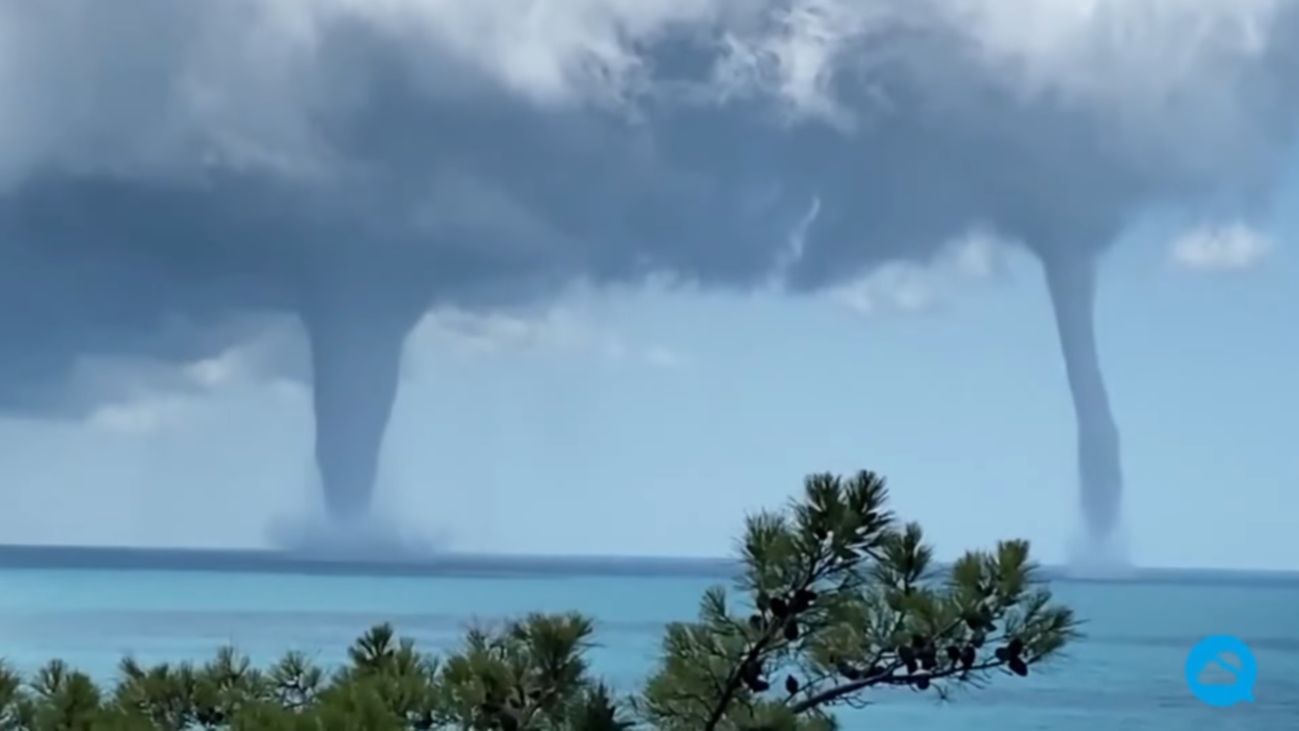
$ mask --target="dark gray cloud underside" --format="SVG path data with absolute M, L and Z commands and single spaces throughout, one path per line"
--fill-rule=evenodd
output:
M 915 1 L 899 27 L 865 35 L 836 50 L 825 89 L 853 123 L 845 127 L 794 115 L 779 82 L 731 87 L 714 77 L 736 35 L 773 30 L 740 7 L 732 29 L 703 25 L 646 37 L 633 44 L 650 75 L 628 92 L 630 104 L 542 103 L 518 93 L 453 51 L 346 15 L 317 27 L 313 73 L 281 90 L 285 98 L 250 96 L 269 109 L 216 107 L 233 122 L 199 130 L 178 160 L 133 167 L 105 145 L 138 126 L 140 149 L 150 150 L 152 123 L 177 113 L 166 94 L 190 86 L 169 61 L 205 39 L 204 11 L 236 6 L 224 20 L 237 30 L 264 7 L 158 3 L 134 8 L 153 22 L 118 24 L 174 36 L 150 46 L 126 29 L 120 46 L 76 23 L 87 59 L 64 57 L 52 72 L 68 83 L 87 75 L 97 114 L 74 119 L 90 129 L 34 169 L 0 183 L 0 408 L 63 414 L 85 412 L 103 395 L 66 386 L 78 362 L 95 355 L 183 363 L 210 356 L 247 334 L 231 323 L 269 312 L 300 317 L 312 351 L 318 468 L 334 516 L 362 513 L 368 504 L 383 434 L 395 398 L 402 344 L 422 313 L 439 303 L 482 309 L 540 302 L 576 281 L 635 284 L 656 273 L 710 287 L 753 287 L 780 278 L 792 292 L 810 292 L 845 282 L 888 260 L 924 260 L 971 226 L 987 226 L 1023 244 L 1044 262 L 1078 421 L 1084 512 L 1095 535 L 1106 535 L 1117 521 L 1121 482 L 1118 437 L 1099 366 L 1093 320 L 1096 261 L 1133 220 L 1159 205 L 1229 215 L 1259 205 L 1296 133 L 1299 6 L 1273 17 L 1262 53 L 1232 79 L 1230 104 L 1168 96 L 1189 112 L 1152 116 L 1167 126 L 1134 132 L 1121 96 L 1112 106 L 1067 93 L 1025 93 L 940 4 Z M 250 129 L 297 129 L 285 120 L 306 126 L 299 146 L 272 146 L 276 165 L 200 149 Z M 41 11 L 22 40 L 36 50 L 35 35 L 68 19 Z M 816 200 L 817 214 L 795 257 L 789 235 Z M 49 101 L 51 128 L 68 120 L 67 98 Z M 36 64 L 22 89 L 52 89 Z M 21 5 L 0 5 L 0 23 L 20 12 Z M 1135 96 L 1132 109 L 1162 111 Z M 108 63 L 139 51 L 136 63 Z

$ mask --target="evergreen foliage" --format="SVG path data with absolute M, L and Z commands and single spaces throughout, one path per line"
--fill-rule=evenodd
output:
M 869 693 L 898 687 L 945 696 L 954 686 L 979 686 L 998 673 L 1014 678 L 1054 655 L 1077 635 L 1071 610 L 1055 604 L 1036 576 L 1025 541 L 1004 541 L 989 552 L 970 552 L 943 571 L 937 571 L 918 525 L 897 523 L 888 509 L 884 480 L 870 471 L 846 478 L 823 474 L 808 477 L 803 495 L 785 510 L 750 516 L 741 544 L 741 569 L 733 593 L 717 586 L 704 593 L 696 622 L 671 624 L 665 631 L 661 659 L 641 693 L 622 699 L 591 675 L 585 657 L 595 631 L 592 621 L 578 614 L 533 614 L 498 627 L 469 629 L 460 650 L 439 659 L 421 652 L 384 623 L 357 638 L 343 667 L 328 671 L 295 652 L 262 670 L 231 648 L 223 648 L 206 664 L 179 663 L 144 667 L 129 658 L 121 663 L 117 686 L 108 691 L 56 659 L 27 679 L 0 663 L 0 731 L 178 731 L 197 728 L 242 731 L 386 731 L 440 729 L 528 731 L 615 731 L 648 727 L 665 731 L 822 731 L 836 728 L 834 708 L 864 703 Z

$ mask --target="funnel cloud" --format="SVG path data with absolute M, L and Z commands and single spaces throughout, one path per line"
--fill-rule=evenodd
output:
M 974 226 L 1032 251 L 1042 262 L 1076 414 L 1082 515 L 1094 540 L 1106 541 L 1120 522 L 1123 484 L 1118 429 L 1105 387 L 1094 319 L 1099 261 L 1130 226 L 1151 215 L 1247 218 L 1263 212 L 1299 126 L 1299 6 L 1266 1 L 1160 3 L 1153 0 L 1012 4 L 997 0 L 675 0 L 653 3 L 601 0 L 546 4 L 483 0 L 471 3 L 248 0 L 0 3 L 0 228 L 0 345 L 0 406 L 12 412 L 75 418 L 115 394 L 71 385 L 78 364 L 104 357 L 183 366 L 238 342 L 261 316 L 295 314 L 309 337 L 316 425 L 315 454 L 328 513 L 338 522 L 362 520 L 369 511 L 385 428 L 397 397 L 404 340 L 425 311 L 443 305 L 478 311 L 541 304 L 575 284 L 635 285 L 653 276 L 710 288 L 780 287 L 791 294 L 822 292 L 895 260 L 925 261 Z
M 1094 306 L 1096 291 L 1097 261 L 1091 253 L 1067 252 L 1042 259 L 1056 321 L 1077 423 L 1077 447 L 1081 510 L 1093 539 L 1106 542 L 1111 539 L 1119 521 L 1123 486 L 1119 434 L 1110 406 L 1096 344 Z
M 377 318 L 367 302 L 384 301 L 386 295 L 379 280 L 328 282 L 328 292 L 315 296 L 301 314 L 310 346 L 315 422 L 315 457 L 327 512 L 337 520 L 358 521 L 368 517 L 383 438 L 396 399 L 403 345 L 422 312 L 413 302 L 406 308 L 389 303 Z

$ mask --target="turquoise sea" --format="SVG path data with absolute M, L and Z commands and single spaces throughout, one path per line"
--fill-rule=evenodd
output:
M 618 686 L 632 689 L 651 667 L 663 623 L 692 617 L 701 592 L 711 584 L 727 582 L 724 563 L 497 559 L 459 561 L 412 570 L 244 560 L 191 561 L 189 556 L 97 560 L 0 549 L 0 657 L 25 670 L 58 656 L 102 679 L 111 681 L 123 653 L 148 661 L 207 658 L 219 645 L 233 644 L 261 662 L 292 648 L 307 651 L 323 663 L 339 662 L 349 641 L 372 623 L 389 620 L 427 650 L 453 646 L 467 625 L 537 610 L 580 610 L 598 618 L 600 646 L 592 654 L 597 671 Z M 845 729 L 1109 729 L 1281 731 L 1299 729 L 1299 576 L 1146 572 L 1133 579 L 1104 581 L 1055 578 L 1054 591 L 1086 620 L 1087 638 L 1054 664 L 1024 680 L 1007 678 L 940 703 L 933 694 L 888 689 L 871 696 L 872 706 L 840 714 Z M 1182 662 L 1197 639 L 1210 634 L 1235 634 L 1251 645 L 1260 667 L 1255 703 L 1227 709 L 1204 708 L 1187 690 Z

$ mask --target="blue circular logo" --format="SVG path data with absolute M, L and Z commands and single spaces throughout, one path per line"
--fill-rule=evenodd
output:
M 1237 637 L 1226 635 L 1205 637 L 1191 649 L 1186 659 L 1185 670 L 1186 681 L 1190 690 L 1201 702 L 1214 707 L 1229 707 L 1242 702 L 1252 702 L 1254 688 L 1257 678 L 1257 665 L 1254 655 L 1247 645 Z

